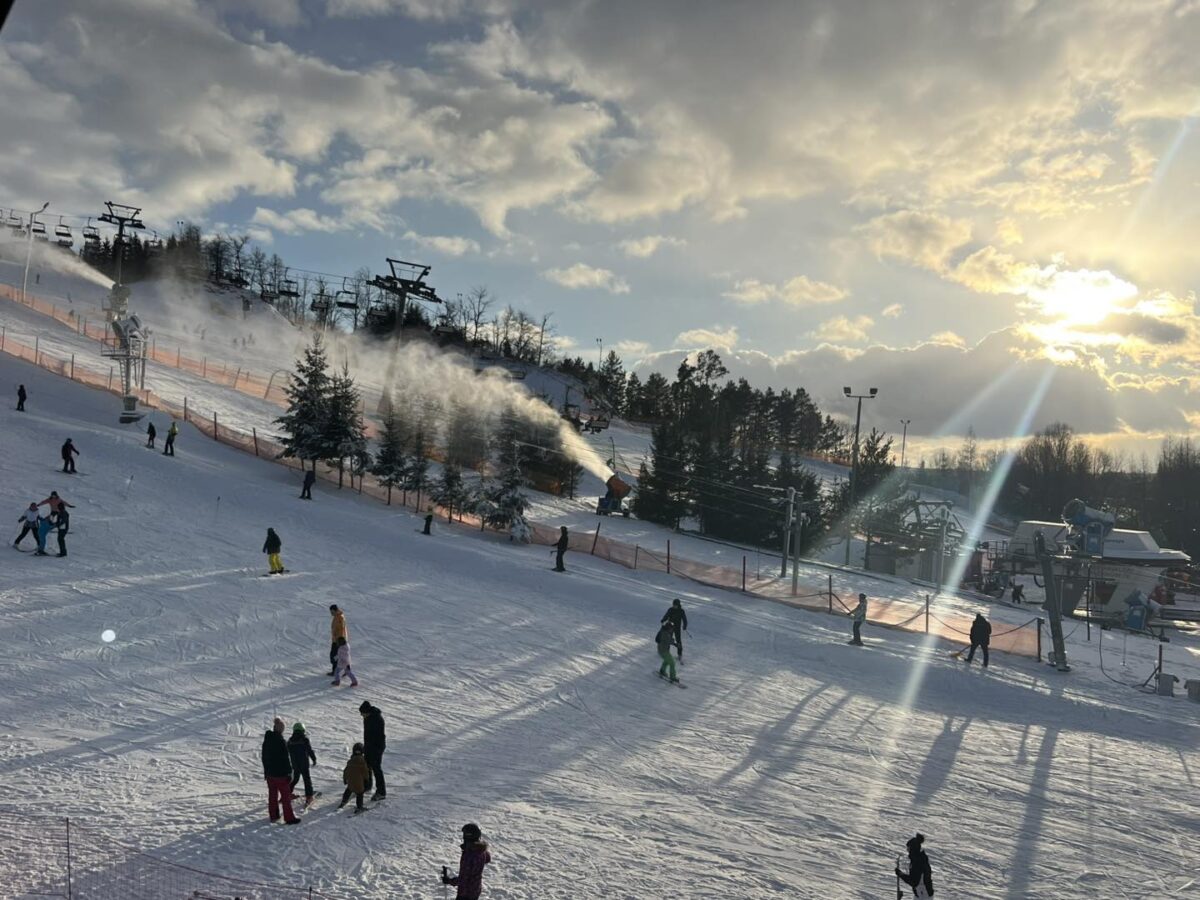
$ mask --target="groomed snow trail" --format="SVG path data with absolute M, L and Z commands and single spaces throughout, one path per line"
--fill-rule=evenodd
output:
M 984 898 L 1198 896 L 1191 875 L 1199 847 L 1195 706 L 1115 688 L 1084 667 L 1066 678 L 1032 662 L 997 656 L 990 671 L 963 665 L 917 637 L 867 628 L 868 647 L 848 648 L 846 622 L 568 555 L 568 575 L 553 574 L 548 551 L 438 525 L 432 538 L 417 535 L 415 517 L 321 486 L 313 503 L 300 502 L 294 474 L 182 430 L 175 460 L 142 448 L 140 430 L 115 424 L 119 400 L 0 356 L 0 386 L 7 402 L 20 380 L 30 389 L 29 413 L 0 409 L 1 507 L 12 517 L 54 488 L 75 505 L 67 560 L 7 552 L 0 574 L 0 634 L 6 657 L 0 680 L 0 762 L 8 809 L 71 814 L 168 859 L 264 881 L 307 883 L 363 898 L 439 897 L 438 865 L 454 863 L 457 831 L 466 820 L 480 822 L 493 848 L 486 898 L 889 897 L 892 862 L 912 830 L 926 833 L 939 896 Z M 306 724 L 319 759 L 313 775 L 327 797 L 296 829 L 269 825 L 259 759 L 262 734 L 275 714 Z M 382 707 L 388 727 L 387 804 L 357 819 L 334 811 L 342 766 L 362 727 L 356 707 L 365 698 Z M 690 616 L 681 692 L 658 682 L 652 641 L 660 615 L 677 595 Z M 359 687 L 334 689 L 327 676 L 329 602 L 346 608 Z M 291 578 L 268 579 L 260 551 L 267 526 L 278 529 Z M 80 448 L 80 478 L 58 474 L 58 446 L 69 435 Z

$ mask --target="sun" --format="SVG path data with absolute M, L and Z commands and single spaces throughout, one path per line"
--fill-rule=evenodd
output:
M 1129 302 L 1138 295 L 1137 286 L 1105 270 L 1073 270 L 1056 270 L 1041 284 L 1029 290 L 1028 295 L 1037 305 L 1039 312 L 1063 326 L 1087 326 L 1099 324 L 1111 313 L 1128 307 Z

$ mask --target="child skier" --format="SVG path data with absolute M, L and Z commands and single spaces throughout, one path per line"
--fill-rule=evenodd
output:
M 671 654 L 671 648 L 674 643 L 674 634 L 670 623 L 663 623 L 660 628 L 655 638 L 659 656 L 662 662 L 658 673 L 660 677 L 667 678 L 669 669 L 669 681 L 673 683 L 678 681 L 675 661 Z
M 344 768 L 343 775 L 343 782 L 346 786 L 338 809 L 343 808 L 347 803 L 351 795 L 355 796 L 356 805 L 355 814 L 362 812 L 364 808 L 363 797 L 366 791 L 370 786 L 370 773 L 364 754 L 364 747 L 361 742 L 354 744 L 351 757 Z
M 281 540 L 273 528 L 268 528 L 266 538 L 262 552 L 268 554 L 270 569 L 269 575 L 280 574 L 285 571 L 280 556 L 282 544 Z
M 867 597 L 865 593 L 860 593 L 857 606 L 848 615 L 853 619 L 852 624 L 853 638 L 849 643 L 853 645 L 862 645 L 861 634 L 861 628 L 866 618 L 867 612 Z
M 472 822 L 462 827 L 462 836 L 461 853 L 458 874 L 454 876 L 449 876 L 447 868 L 443 865 L 442 876 L 443 884 L 457 886 L 456 900 L 479 900 L 482 890 L 483 867 L 491 861 L 487 843 L 483 841 L 480 827 Z
M 302 723 L 296 722 L 293 726 L 293 732 L 287 743 L 293 772 L 291 783 L 291 788 L 293 792 L 298 782 L 303 779 L 305 790 L 305 806 L 310 805 L 315 795 L 310 774 L 310 764 L 316 764 L 317 760 Z
M 147 440 L 146 447 L 153 449 L 157 433 L 153 422 L 149 422 L 147 428 Z
M 921 849 L 924 839 L 923 834 L 917 833 L 914 837 L 908 840 L 906 844 L 909 860 L 909 869 L 907 873 L 902 872 L 898 865 L 895 870 L 896 876 L 913 888 L 913 896 L 917 898 L 934 898 L 934 889 L 932 883 L 931 869 L 927 854 Z
M 351 668 L 351 661 L 348 643 L 345 637 L 339 637 L 338 642 L 338 650 L 335 668 L 335 676 L 331 684 L 335 686 L 340 686 L 342 676 L 348 676 L 351 680 L 351 687 L 358 687 L 358 681 Z

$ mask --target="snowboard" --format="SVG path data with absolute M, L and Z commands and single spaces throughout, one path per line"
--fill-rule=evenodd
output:
M 271 577 L 279 575 L 291 574 L 291 570 L 285 569 L 280 572 L 276 572 L 274 573 L 270 572 L 261 574 L 260 577 Z
M 687 686 L 677 679 L 675 682 L 671 682 L 669 678 L 656 670 L 654 670 L 654 674 L 662 680 L 674 685 L 682 689 L 686 689 Z

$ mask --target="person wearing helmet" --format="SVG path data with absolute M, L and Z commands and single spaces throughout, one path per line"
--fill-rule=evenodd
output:
M 31 502 L 28 507 L 19 518 L 18 522 L 22 525 L 22 529 L 19 535 L 13 543 L 14 547 L 19 548 L 21 542 L 27 534 L 32 534 L 36 544 L 37 540 L 39 517 L 37 503 Z
M 305 806 L 310 805 L 316 795 L 313 789 L 310 772 L 310 764 L 316 764 L 317 760 L 303 724 L 297 721 L 293 726 L 292 733 L 287 742 L 289 754 L 292 766 L 293 776 L 291 782 L 291 789 L 293 793 L 298 782 L 303 779 L 305 790 Z
M 366 761 L 364 753 L 364 745 L 360 742 L 353 745 L 351 757 L 344 768 L 343 775 L 343 781 L 346 786 L 338 810 L 346 805 L 351 795 L 355 795 L 356 805 L 355 814 L 362 812 L 364 808 L 363 797 L 366 790 L 370 787 L 371 773 Z
M 457 886 L 456 900 L 479 900 L 482 892 L 482 882 L 484 866 L 492 861 L 487 844 L 483 839 L 480 827 L 472 822 L 462 827 L 462 836 L 461 853 L 458 874 L 454 876 L 449 875 L 447 867 L 443 866 L 442 875 L 443 884 Z

